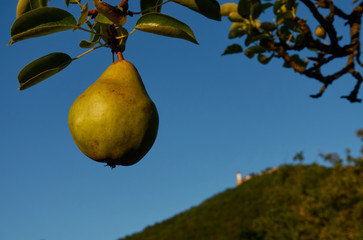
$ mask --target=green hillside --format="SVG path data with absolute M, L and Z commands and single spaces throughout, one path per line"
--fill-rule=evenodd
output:
M 258 240 L 289 240 L 302 239 L 347 240 L 351 239 L 358 240 L 363 240 L 363 168 L 356 166 L 346 166 L 338 165 L 333 168 L 324 167 L 315 164 L 311 165 L 288 165 L 282 166 L 276 171 L 253 176 L 250 180 L 244 182 L 239 186 L 216 195 L 199 205 L 160 223 L 148 227 L 141 232 L 121 239 L 123 240 L 241 240 L 245 239 Z

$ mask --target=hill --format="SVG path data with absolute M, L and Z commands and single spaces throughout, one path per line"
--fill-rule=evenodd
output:
M 199 205 L 162 222 L 146 228 L 142 232 L 127 236 L 118 240 L 228 240 L 287 240 L 304 239 L 359 240 L 363 239 L 363 168 L 356 166 L 338 166 L 331 168 L 314 165 L 286 165 L 279 167 L 277 171 L 252 176 L 250 180 L 246 181 L 236 188 L 230 189 L 216 195 Z

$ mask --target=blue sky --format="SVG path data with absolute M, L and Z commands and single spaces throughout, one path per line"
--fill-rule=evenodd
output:
M 27 63 L 48 53 L 60 51 L 76 57 L 85 51 L 78 47 L 79 40 L 88 39 L 88 34 L 80 31 L 59 33 L 46 37 L 28 40 L 8 46 L 10 28 L 15 16 L 16 1 L 5 1 L 2 6 L 1 52 L 0 65 L 2 75 L 0 101 L 1 106 L 0 135 L 1 162 L 0 173 L 0 240 L 42 239 L 51 240 L 113 240 L 141 230 L 147 226 L 163 220 L 200 203 L 204 200 L 228 188 L 234 187 L 236 171 L 240 171 L 244 175 L 291 162 L 296 152 L 303 151 L 307 162 L 322 162 L 317 154 L 332 151 L 343 154 L 346 147 L 350 147 L 356 155 L 361 144 L 355 136 L 356 130 L 362 127 L 363 120 L 362 105 L 349 103 L 339 97 L 349 93 L 355 84 L 354 80 L 347 76 L 332 85 L 321 99 L 313 99 L 308 96 L 320 90 L 320 84 L 281 67 L 281 61 L 274 59 L 267 67 L 242 55 L 220 56 L 226 46 L 239 41 L 228 40 L 227 36 L 230 23 L 225 19 L 221 22 L 212 21 L 173 3 L 167 5 L 163 12 L 174 16 L 187 23 L 193 30 L 200 45 L 195 45 L 186 41 L 137 32 L 130 36 L 124 56 L 136 66 L 142 77 L 149 94 L 158 108 L 160 120 L 159 134 L 153 147 L 143 160 L 134 166 L 111 169 L 89 159 L 80 152 L 73 141 L 67 126 L 68 111 L 72 103 L 88 86 L 94 82 L 111 63 L 112 57 L 107 49 L 97 50 L 74 62 L 66 69 L 49 79 L 25 91 L 18 91 L 17 74 Z M 64 7 L 64 1 L 52 1 L 50 5 Z M 137 1 L 131 1 L 131 10 L 138 10 Z M 133 17 L 126 26 L 131 30 L 135 22 Z M 71 11 L 76 14 L 79 6 L 73 5 Z

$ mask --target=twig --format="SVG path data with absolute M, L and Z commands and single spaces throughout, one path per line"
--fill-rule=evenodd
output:
M 72 59 L 73 60 L 71 61 L 76 60 L 93 51 L 99 48 L 104 47 L 104 45 L 100 45 L 98 46 L 93 48 L 87 51 L 76 57 Z

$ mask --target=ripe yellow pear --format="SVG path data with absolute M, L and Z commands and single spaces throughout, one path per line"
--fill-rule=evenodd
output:
M 76 144 L 83 153 L 90 158 L 99 162 L 103 162 L 112 167 L 119 165 L 127 166 L 137 163 L 151 148 L 155 140 L 157 135 L 159 119 L 156 107 L 148 95 L 141 78 L 137 70 L 132 63 L 126 60 L 119 60 L 111 64 L 108 68 L 95 83 L 94 83 L 79 96 L 72 105 L 70 109 L 68 121 L 71 134 Z

